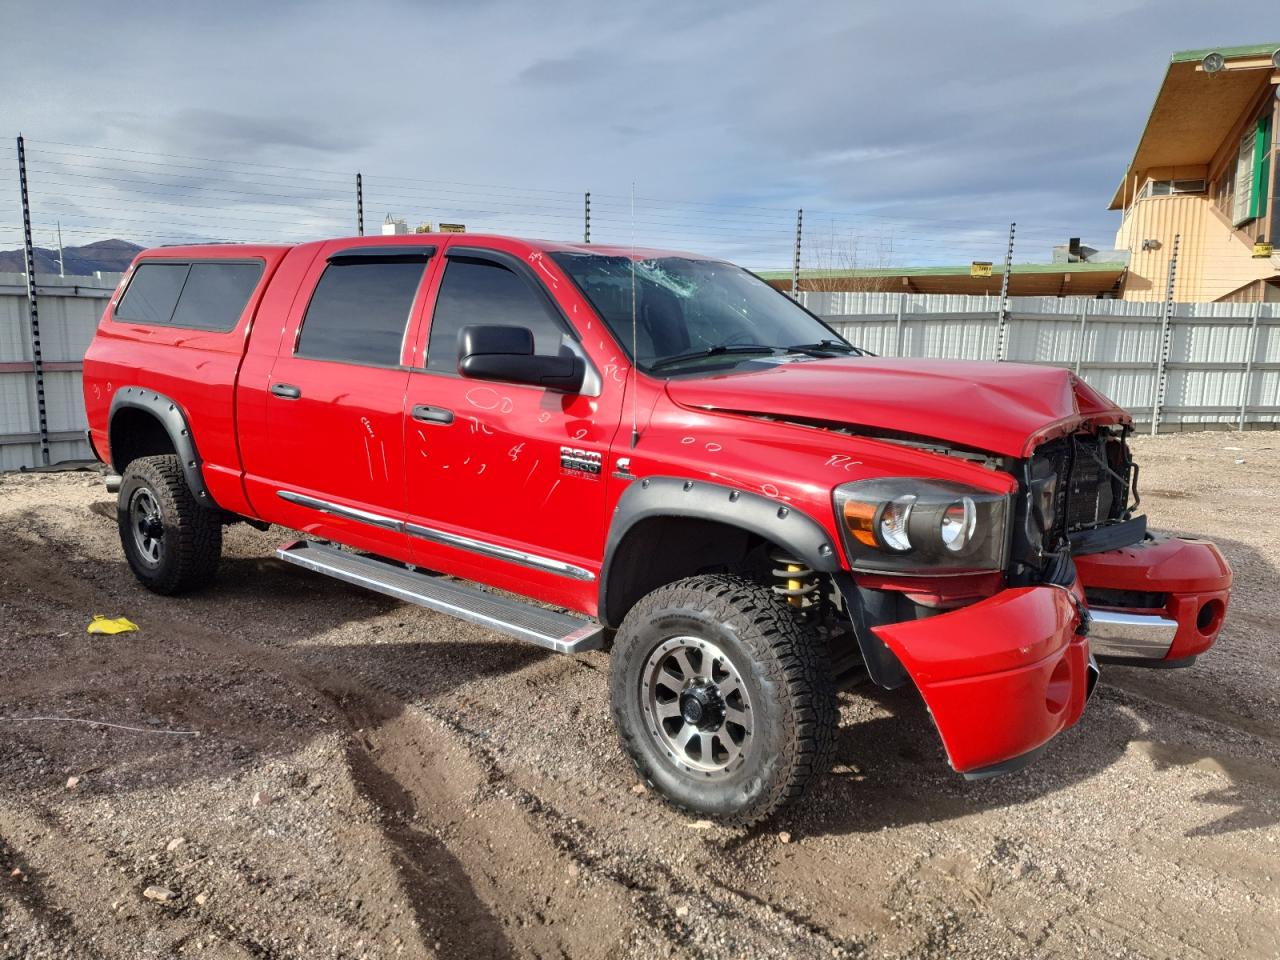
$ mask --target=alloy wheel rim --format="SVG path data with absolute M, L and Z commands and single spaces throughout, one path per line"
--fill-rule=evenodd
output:
M 641 700 L 647 729 L 656 744 L 669 759 L 685 771 L 709 778 L 731 773 L 744 763 L 754 730 L 750 699 L 739 669 L 722 649 L 708 640 L 690 636 L 676 636 L 657 645 L 646 662 L 641 681 Z
M 164 529 L 159 506 L 152 492 L 145 488 L 136 489 L 130 499 L 129 513 L 130 525 L 135 545 L 143 562 L 153 567 L 158 566 L 163 557 L 163 545 Z

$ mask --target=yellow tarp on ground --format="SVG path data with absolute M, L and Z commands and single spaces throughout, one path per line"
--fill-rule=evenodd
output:
M 94 615 L 92 621 L 87 628 L 87 634 L 106 634 L 111 635 L 129 632 L 138 631 L 139 627 L 134 623 L 126 618 L 122 617 L 110 619 L 102 615 Z

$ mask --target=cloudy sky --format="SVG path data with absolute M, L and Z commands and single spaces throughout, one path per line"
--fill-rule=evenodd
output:
M 69 244 L 116 235 L 153 243 L 189 238 L 292 239 L 354 232 L 353 172 L 365 175 L 367 221 L 385 215 L 547 236 L 581 237 L 583 190 L 593 191 L 593 239 L 702 249 L 762 267 L 788 265 L 796 207 L 806 209 L 806 262 L 830 259 L 870 266 L 1000 259 L 1008 222 L 1019 222 L 1018 261 L 1048 259 L 1050 246 L 1076 234 L 1101 247 L 1113 240 L 1117 217 L 1104 209 L 1132 151 L 1172 51 L 1280 40 L 1274 0 L 1222 3 L 1118 0 L 1041 3 L 700 1 L 606 3 L 428 2 L 31 4 L 4 0 L 0 15 L 10 39 L 0 76 L 0 167 L 12 185 L 16 133 L 28 138 L 37 243 L 48 243 L 59 221 Z M 0 248 L 20 243 L 14 189 L 0 194 Z

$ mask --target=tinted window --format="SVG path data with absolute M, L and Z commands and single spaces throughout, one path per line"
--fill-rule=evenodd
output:
M 173 314 L 172 323 L 177 326 L 222 331 L 229 331 L 235 327 L 262 273 L 262 265 L 255 263 L 193 263 Z
M 432 317 L 428 353 L 427 369 L 442 372 L 456 372 L 458 359 L 458 338 L 462 328 L 471 325 L 523 326 L 533 331 L 536 354 L 556 356 L 560 351 L 564 329 L 554 318 L 544 299 L 523 279 L 507 268 L 490 262 L 451 257 L 447 265 Z
M 170 320 L 187 275 L 189 265 L 185 263 L 141 263 L 135 270 L 124 296 L 118 306 L 115 315 L 117 319 L 147 324 L 168 324 Z
M 298 356 L 376 365 L 396 365 L 400 363 L 402 341 L 415 295 L 425 266 L 424 262 L 383 262 L 331 263 L 324 272 L 313 294 L 304 319 L 296 352 Z

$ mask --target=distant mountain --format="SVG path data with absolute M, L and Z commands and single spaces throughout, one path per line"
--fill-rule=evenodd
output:
M 96 271 L 109 272 L 123 272 L 134 257 L 143 247 L 125 240 L 110 239 L 79 246 L 67 246 L 63 248 L 64 271 L 67 276 L 92 276 Z M 59 273 L 57 250 L 38 247 L 34 250 L 36 274 L 55 274 Z M 21 249 L 0 251 L 0 273 L 25 273 L 25 252 Z

